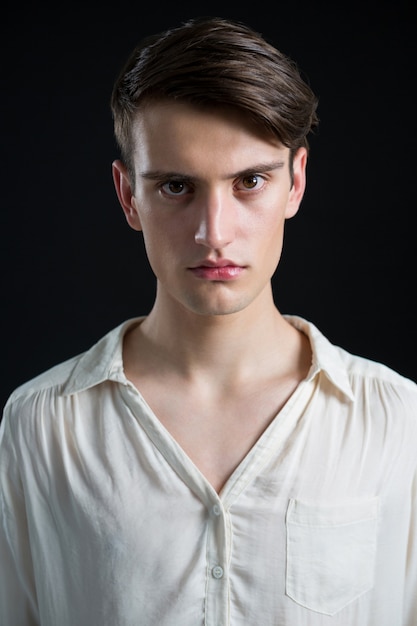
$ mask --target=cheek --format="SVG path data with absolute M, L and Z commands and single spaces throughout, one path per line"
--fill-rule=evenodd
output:
M 263 258 L 265 265 L 275 270 L 281 256 L 283 246 L 285 221 L 280 215 L 276 213 L 268 219 L 264 220 L 258 234 L 258 247 L 260 258 Z
M 144 244 L 149 263 L 154 273 L 158 277 L 162 272 L 166 273 L 172 266 L 173 268 L 175 259 L 181 254 L 181 251 L 184 247 L 184 241 L 181 245 L 179 235 L 173 227 L 168 224 L 159 224 L 153 220 L 149 222 L 144 218 L 142 231 Z
M 255 211 L 255 213 L 250 217 L 245 225 L 246 234 L 249 240 L 256 240 L 259 245 L 267 247 L 275 245 L 277 241 L 282 241 L 285 221 L 283 209 L 279 207 L 275 210 L 259 210 L 259 213 Z

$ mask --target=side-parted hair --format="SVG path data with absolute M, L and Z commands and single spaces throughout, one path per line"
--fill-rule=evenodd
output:
M 115 82 L 111 97 L 111 109 L 113 117 L 115 137 L 123 159 L 133 180 L 133 137 L 132 128 L 136 113 L 143 105 L 158 101 L 172 99 L 182 101 L 201 107 L 233 107 L 246 114 L 262 131 L 272 135 L 291 151 L 291 158 L 301 146 L 308 148 L 307 136 L 319 124 L 316 112 L 318 101 L 310 87 L 302 77 L 295 62 L 272 45 L 261 35 L 242 23 L 218 17 L 200 17 L 188 21 L 177 27 L 143 39 L 130 55 Z

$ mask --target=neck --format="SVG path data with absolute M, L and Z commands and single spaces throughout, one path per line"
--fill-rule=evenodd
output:
M 241 311 L 224 315 L 199 315 L 184 309 L 178 310 L 178 306 L 157 297 L 153 309 L 145 320 L 133 332 L 125 346 L 125 353 L 132 367 L 139 354 L 147 366 L 159 371 L 169 369 L 188 380 L 201 378 L 216 380 L 220 383 L 230 381 L 244 381 L 272 370 L 278 375 L 281 367 L 283 376 L 289 368 L 298 367 L 302 349 L 302 340 L 299 333 L 287 322 L 277 309 L 273 300 L 272 288 L 262 293 L 255 302 Z

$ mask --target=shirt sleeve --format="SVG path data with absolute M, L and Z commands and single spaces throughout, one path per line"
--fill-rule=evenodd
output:
M 38 626 L 39 622 L 34 579 L 27 514 L 25 500 L 13 438 L 12 425 L 12 418 L 10 406 L 6 405 L 3 418 L 0 425 L 0 564 L 0 626 Z
M 404 626 L 415 626 L 417 613 L 417 470 L 416 470 L 412 486 L 411 499 L 411 509 L 408 545 L 407 565 L 405 582 L 404 621 Z

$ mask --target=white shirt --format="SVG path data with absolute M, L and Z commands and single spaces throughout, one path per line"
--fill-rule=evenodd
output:
M 125 378 L 122 361 L 122 336 L 134 319 L 117 327 L 84 354 L 55 367 L 14 391 L 6 406 L 0 434 L 0 625 L 5 626 L 288 626 L 411 626 L 417 625 L 417 385 L 384 366 L 350 354 L 330 344 L 315 327 L 298 317 L 286 317 L 310 337 L 314 360 L 309 374 L 235 471 L 219 496 L 159 421 L 134 386 Z

